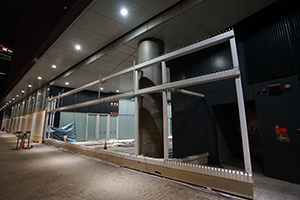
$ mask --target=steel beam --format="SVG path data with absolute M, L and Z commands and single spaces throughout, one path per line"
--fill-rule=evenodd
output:
M 234 37 L 234 33 L 233 30 L 229 30 L 231 31 L 228 31 L 218 35 L 199 42 L 195 43 L 163 55 L 145 62 L 133 66 L 126 69 L 105 77 L 101 78 L 101 81 L 97 80 L 88 84 L 82 86 L 73 90 L 67 92 L 63 94 L 51 98 L 51 100 L 54 99 L 65 97 L 70 95 L 81 91 L 91 87 L 102 82 L 102 83 L 109 80 L 134 71 L 135 70 L 140 70 L 144 68 L 148 67 L 151 65 L 159 62 L 171 60 L 200 50 L 219 44 L 227 41 Z
M 206 96 L 204 94 L 198 93 L 192 91 L 181 89 L 177 89 L 173 90 L 169 90 L 172 92 L 176 92 L 186 94 L 193 96 L 197 96 L 198 97 L 203 98 Z
M 163 144 L 164 160 L 167 161 L 168 159 L 168 128 L 167 103 L 167 93 L 164 89 L 164 91 L 162 91 L 162 95 L 163 117 Z M 162 73 L 162 85 L 167 84 L 167 73 L 166 64 L 164 61 L 161 63 Z
M 245 172 L 251 174 L 252 174 L 252 170 L 250 152 L 248 136 L 247 125 L 244 101 L 242 84 L 240 76 L 235 79 L 237 97 L 239 114 L 242 141 L 243 151 L 244 160 Z M 236 45 L 235 38 L 231 38 L 233 39 L 230 39 L 230 44 L 232 57 L 234 68 L 238 70 L 239 72 L 239 64 L 237 50 Z
M 133 97 L 139 96 L 145 94 L 164 91 L 164 90 L 168 90 L 200 84 L 226 79 L 239 77 L 239 71 L 237 68 L 225 71 L 192 78 L 174 82 L 155 86 L 138 90 L 107 97 L 93 100 L 68 106 L 58 108 L 50 110 L 49 112 L 52 112 L 66 110 L 71 109 L 88 106 L 116 100 Z

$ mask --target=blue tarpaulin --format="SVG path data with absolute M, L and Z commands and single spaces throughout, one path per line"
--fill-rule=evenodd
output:
M 76 129 L 75 122 L 73 122 L 63 127 L 59 128 L 51 127 L 50 132 L 50 138 L 52 139 L 56 139 L 62 141 L 64 141 L 64 136 L 66 136 L 66 141 L 69 142 L 76 142 Z

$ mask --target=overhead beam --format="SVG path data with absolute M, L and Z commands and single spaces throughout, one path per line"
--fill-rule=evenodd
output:
M 88 106 L 116 100 L 138 96 L 150 93 L 158 92 L 163 91 L 180 88 L 200 84 L 222 80 L 231 78 L 235 78 L 239 77 L 239 70 L 236 68 L 229 70 L 210 74 L 191 78 L 178 81 L 164 84 L 151 87 L 133 91 L 128 92 L 108 97 L 101 98 L 90 101 L 85 102 L 72 105 L 58 108 L 47 111 L 50 112 L 61 111 L 71 109 Z
M 188 54 L 207 48 L 227 41 L 234 37 L 234 32 L 235 31 L 232 30 L 228 31 L 213 37 L 207 39 L 187 46 L 171 52 L 150 60 L 128 68 L 120 71 L 111 75 L 106 76 L 101 79 L 101 83 L 134 71 L 135 70 L 140 70 L 148 67 L 153 64 L 164 61 L 168 61 Z M 51 101 L 55 99 L 65 97 L 72 94 L 76 93 L 91 87 L 95 85 L 99 84 L 100 80 L 96 80 L 96 81 L 90 83 L 60 95 L 54 97 L 49 100 Z
M 171 92 L 176 92 L 186 94 L 193 96 L 197 96 L 198 97 L 203 98 L 206 96 L 204 94 L 193 92 L 188 90 L 180 89 L 174 89 L 176 90 L 171 90 Z

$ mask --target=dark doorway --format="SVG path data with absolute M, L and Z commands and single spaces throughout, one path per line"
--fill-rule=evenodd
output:
M 244 168 L 243 161 L 243 152 L 241 134 L 239 119 L 238 107 L 237 103 L 229 103 L 231 104 L 214 105 L 213 108 L 215 115 L 218 128 L 218 139 L 220 155 L 220 163 L 225 166 L 229 166 L 241 168 Z M 259 130 L 257 117 L 255 105 L 254 101 L 245 102 L 246 115 L 248 131 L 248 136 L 252 163 L 253 171 L 262 172 L 263 168 L 262 161 L 262 156 L 260 144 Z

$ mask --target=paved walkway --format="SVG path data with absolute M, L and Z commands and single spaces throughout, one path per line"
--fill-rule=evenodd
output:
M 28 150 L 23 149 L 19 150 L 12 150 L 16 145 L 16 137 L 11 134 L 6 134 L 0 131 L 0 200 L 20 199 L 24 200 L 47 199 L 98 199 L 96 200 L 113 199 L 131 200 L 140 199 L 185 199 L 183 200 L 194 199 L 206 200 L 215 199 L 226 199 L 199 188 L 195 188 L 171 180 L 128 169 L 99 160 L 70 152 L 43 144 L 31 143 L 34 147 Z

